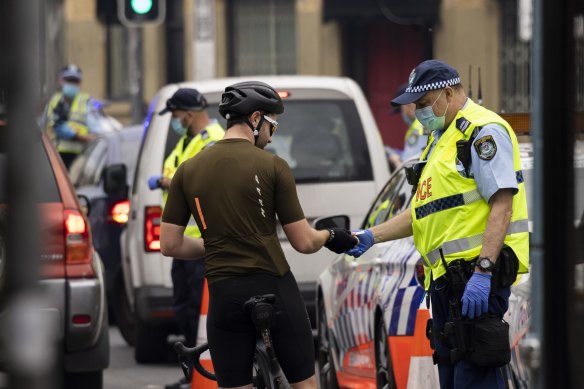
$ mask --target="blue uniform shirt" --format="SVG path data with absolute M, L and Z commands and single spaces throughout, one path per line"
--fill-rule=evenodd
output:
M 471 165 L 469 171 L 471 177 L 474 177 L 480 194 L 488 202 L 491 196 L 501 189 L 512 189 L 515 195 L 518 191 L 518 187 L 513 157 L 513 148 L 510 136 L 505 128 L 498 124 L 492 123 L 484 126 L 478 133 L 471 148 Z M 496 146 L 496 151 L 490 160 L 480 158 L 474 146 L 476 142 L 486 136 L 491 136 Z M 444 132 L 444 130 L 440 131 L 434 131 L 434 141 L 427 156 L 428 158 L 434 146 Z M 458 169 L 460 174 L 465 175 L 463 167 L 461 163 Z
M 513 148 L 511 140 L 506 129 L 500 125 L 492 123 L 484 126 L 477 135 L 471 149 L 471 175 L 474 175 L 478 190 L 483 198 L 488 202 L 493 194 L 502 189 L 512 189 L 515 195 L 518 191 L 518 187 L 513 157 Z M 496 154 L 489 160 L 481 159 L 478 154 L 474 145 L 477 141 L 486 136 L 491 136 L 496 146 Z

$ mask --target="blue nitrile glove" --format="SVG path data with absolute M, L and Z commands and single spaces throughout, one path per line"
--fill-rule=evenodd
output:
M 488 311 L 488 303 L 491 285 L 491 274 L 482 273 L 475 271 L 467 283 L 462 298 L 462 316 L 468 316 L 471 320 L 479 316 Z
M 366 230 L 359 230 L 353 231 L 359 240 L 359 244 L 354 247 L 346 252 L 347 254 L 356 258 L 360 257 L 363 254 L 374 244 L 374 240 L 372 232 L 368 229 Z
M 156 189 L 161 188 L 160 183 L 161 178 L 162 180 L 162 175 L 152 175 L 148 180 L 148 185 L 151 191 Z
M 55 124 L 54 129 L 55 133 L 59 139 L 70 140 L 76 137 L 76 133 L 71 127 L 66 124 L 66 122 L 61 122 L 57 124 Z

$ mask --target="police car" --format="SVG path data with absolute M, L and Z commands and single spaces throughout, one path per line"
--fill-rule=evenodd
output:
M 412 237 L 376 244 L 360 258 L 340 254 L 319 277 L 317 291 L 318 353 L 317 357 L 320 386 L 326 388 L 439 388 L 437 368 L 433 365 L 429 343 L 426 337 L 426 323 L 430 315 L 424 290 L 424 275 L 421 256 L 416 249 Z M 529 275 L 522 275 L 512 289 L 510 307 L 504 318 L 510 325 L 510 340 L 512 348 L 511 364 L 504 369 L 504 375 L 510 387 L 527 387 L 529 378 L 527 369 L 521 360 L 518 344 L 528 331 L 530 319 L 530 288 Z M 384 188 L 376 198 L 368 214 L 360 227 L 364 229 L 381 223 L 408 208 L 412 195 L 412 187 L 408 184 L 403 166 L 392 175 Z M 529 206 L 532 198 L 533 155 L 531 143 L 519 143 Z M 577 174 L 583 175 L 584 154 L 581 147 L 577 159 Z M 578 204 L 577 214 L 582 215 L 584 204 Z M 530 207 L 529 216 L 533 215 Z

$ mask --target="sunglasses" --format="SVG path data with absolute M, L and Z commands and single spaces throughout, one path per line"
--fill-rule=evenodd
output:
M 270 123 L 270 136 L 272 136 L 275 132 L 277 130 L 278 126 L 279 125 L 277 121 L 265 115 L 263 115 L 263 118 Z

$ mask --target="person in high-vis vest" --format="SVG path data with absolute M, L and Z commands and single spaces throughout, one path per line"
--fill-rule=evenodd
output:
M 56 92 L 50 99 L 45 111 L 45 126 L 49 137 L 55 145 L 67 169 L 76 157 L 81 153 L 85 145 L 95 138 L 95 133 L 99 132 L 97 121 L 91 118 L 95 117 L 90 95 L 80 92 L 80 87 L 82 80 L 82 70 L 76 65 L 70 64 L 61 69 L 59 75 L 60 91 Z
M 403 150 L 400 152 L 396 150 L 386 147 L 386 150 L 391 168 L 394 169 L 401 165 L 402 162 L 412 157 L 417 156 L 423 151 L 427 144 L 429 134 L 424 129 L 421 123 L 415 116 L 415 103 L 411 103 L 398 106 L 393 108 L 393 113 L 400 113 L 403 121 L 408 127 L 405 134 Z M 405 91 L 408 85 L 407 83 L 401 85 L 396 92 L 395 97 L 402 95 Z
M 384 223 L 356 233 L 360 244 L 346 253 L 358 257 L 376 243 L 413 236 L 414 242 L 424 261 L 426 288 L 430 296 L 432 315 L 430 338 L 442 388 L 505 388 L 500 368 L 510 359 L 508 326 L 501 319 L 507 309 L 511 285 L 519 274 L 529 272 L 529 239 L 527 205 L 517 139 L 510 125 L 498 115 L 467 98 L 456 70 L 442 61 L 429 60 L 421 63 L 412 71 L 406 91 L 391 102 L 395 105 L 415 103 L 417 119 L 432 133 L 419 161 L 411 169 L 411 182 L 414 192 L 410 208 Z
M 172 115 L 169 127 L 181 137 L 175 147 L 164 162 L 162 174 L 151 176 L 148 181 L 150 190 L 163 188 L 163 200 L 166 205 L 170 183 L 179 166 L 184 162 L 223 138 L 225 132 L 217 121 L 210 119 L 206 111 L 207 102 L 204 96 L 196 89 L 180 88 L 166 103 L 166 107 L 158 115 L 163 115 L 171 111 Z M 185 337 L 185 344 L 189 347 L 195 347 L 204 281 L 204 260 L 187 261 L 173 258 L 171 273 L 173 284 L 173 305 L 180 331 Z M 191 221 L 185 230 L 185 235 L 196 238 L 201 238 L 199 229 L 191 217 Z M 165 386 L 170 389 L 191 386 L 182 379 L 177 383 Z

